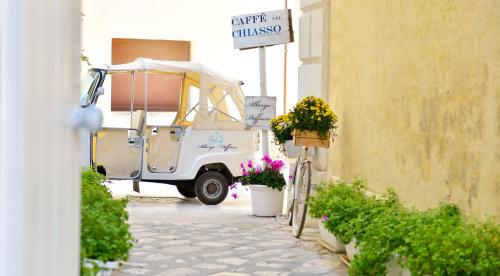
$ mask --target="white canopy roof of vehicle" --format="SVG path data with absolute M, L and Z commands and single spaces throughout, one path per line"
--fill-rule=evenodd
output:
M 107 74 L 127 74 L 144 71 L 155 74 L 169 74 L 182 75 L 186 78 L 199 85 L 200 94 L 199 105 L 199 109 L 193 121 L 193 128 L 202 129 L 244 129 L 243 117 L 244 115 L 244 97 L 240 87 L 242 83 L 237 80 L 223 75 L 195 62 L 153 60 L 144 58 L 138 58 L 130 63 L 115 65 L 111 65 L 106 68 Z M 239 114 L 238 118 L 229 115 L 228 106 L 228 100 L 232 100 Z M 186 114 L 179 114 L 186 117 L 190 110 L 182 110 L 182 106 L 180 112 Z M 212 110 L 209 111 L 208 100 L 210 100 Z M 183 97 L 187 97 L 187 91 L 183 91 Z

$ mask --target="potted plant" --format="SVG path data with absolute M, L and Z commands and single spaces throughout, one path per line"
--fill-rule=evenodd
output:
M 279 146 L 281 152 L 288 158 L 297 158 L 300 153 L 300 147 L 294 145 L 293 140 L 293 127 L 292 129 L 289 113 L 281 115 L 274 118 L 270 121 L 270 126 L 274 137 L 273 142 Z
M 81 225 L 81 275 L 98 276 L 111 275 L 111 270 L 118 267 L 118 261 L 127 260 L 129 251 L 132 247 L 132 237 L 129 231 L 129 226 L 126 222 L 128 218 L 128 214 L 126 209 L 127 199 L 113 199 L 109 189 L 103 185 L 104 177 L 91 168 L 82 171 Z
M 411 271 L 412 275 L 497 275 L 500 270 L 500 227 L 493 219 L 482 222 L 478 222 L 470 218 L 464 219 L 455 205 L 446 204 L 438 208 L 425 211 L 420 213 L 412 225 L 411 231 L 406 235 L 404 245 L 397 248 L 396 252 L 400 255 L 405 257 L 405 265 Z
M 314 218 L 318 219 L 318 226 L 320 234 L 322 245 L 335 252 L 345 252 L 345 245 L 340 241 L 336 235 L 326 228 L 325 224 L 329 221 L 329 217 L 331 205 L 335 190 L 334 184 L 330 182 L 326 182 L 328 183 L 323 183 L 318 186 L 315 194 L 309 197 L 308 202 L 309 210 L 309 214 Z
M 312 96 L 309 96 L 297 103 L 290 113 L 289 118 L 291 126 L 294 131 L 294 143 L 298 146 L 303 146 L 322 147 L 329 148 L 329 143 L 330 131 L 336 127 L 337 117 L 329 107 L 327 103 L 323 99 Z
M 281 171 L 284 165 L 283 160 L 273 160 L 266 154 L 261 160 L 263 161 L 264 165 L 256 164 L 249 160 L 246 167 L 242 162 L 240 165 L 242 169 L 242 177 L 238 180 L 244 185 L 250 185 L 252 206 L 252 213 L 256 216 L 275 216 L 282 213 L 284 192 L 283 188 L 286 184 L 285 180 Z
M 334 184 L 326 185 L 320 185 L 316 195 L 310 197 L 309 201 L 310 211 L 311 215 L 316 218 L 321 218 L 326 229 L 333 233 L 345 244 L 345 248 L 349 259 L 353 260 L 355 255 L 360 254 L 358 244 L 362 247 L 365 237 L 369 235 L 367 230 L 374 220 L 388 212 L 400 208 L 399 202 L 394 191 L 389 190 L 388 193 L 380 197 L 368 196 L 364 193 L 365 183 L 359 179 L 350 184 L 340 181 Z

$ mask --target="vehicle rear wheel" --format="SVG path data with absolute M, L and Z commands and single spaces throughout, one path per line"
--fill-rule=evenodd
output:
M 189 185 L 181 185 L 177 186 L 177 189 L 179 193 L 183 196 L 187 198 L 192 198 L 196 197 L 195 189 L 193 184 Z
M 195 191 L 196 195 L 201 202 L 207 205 L 214 205 L 218 204 L 223 201 L 226 197 L 228 193 L 228 182 L 225 176 L 219 172 L 213 171 L 209 171 L 204 173 L 196 179 L 195 186 Z

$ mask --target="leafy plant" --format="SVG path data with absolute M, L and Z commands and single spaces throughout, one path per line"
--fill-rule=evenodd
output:
M 128 214 L 126 209 L 127 199 L 113 199 L 111 194 L 107 187 L 103 185 L 104 177 L 91 168 L 84 170 L 81 175 L 82 182 L 81 215 L 81 258 L 95 259 L 103 261 L 126 260 L 128 257 L 128 253 L 132 246 L 132 237 L 129 231 L 129 226 L 126 222 L 128 218 Z
M 250 159 L 247 164 L 248 170 L 242 162 L 240 165 L 242 172 L 243 176 L 238 179 L 244 185 L 258 184 L 265 185 L 271 188 L 281 191 L 286 184 L 285 180 L 282 173 L 279 171 L 284 167 L 284 162 L 281 160 L 273 160 L 267 155 L 263 155 L 265 156 L 261 159 L 264 163 L 264 166 L 259 164 L 255 165 Z
M 343 181 L 323 184 L 318 187 L 316 195 L 310 197 L 308 202 L 311 216 L 322 220 L 326 228 L 337 236 L 342 242 L 347 243 L 355 237 L 361 250 L 350 265 L 350 275 L 386 275 L 387 271 L 386 263 L 392 258 L 396 258 L 401 267 L 407 267 L 413 275 L 497 275 L 500 270 L 500 227 L 492 220 L 484 222 L 467 222 L 461 215 L 456 205 L 444 204 L 437 208 L 421 211 L 404 208 L 399 202 L 394 191 L 389 190 L 383 197 L 366 196 L 363 191 L 365 182 L 358 180 L 350 184 Z
M 312 96 L 308 96 L 296 104 L 295 106 L 289 114 L 289 119 L 291 122 L 291 128 L 301 130 L 317 131 L 321 138 L 327 138 L 330 130 L 336 127 L 337 117 L 329 107 L 329 106 L 323 99 Z
M 437 209 L 433 209 L 425 212 L 420 212 L 403 208 L 389 208 L 383 215 L 375 217 L 365 229 L 366 235 L 364 235 L 360 245 L 363 248 L 360 254 L 355 258 L 351 264 L 350 275 L 386 275 L 386 264 L 392 257 L 399 256 L 403 256 L 399 260 L 401 265 L 405 268 L 408 258 L 404 248 L 407 246 L 407 238 L 414 230 L 416 225 L 426 224 L 438 218 L 442 219 L 446 219 L 451 222 L 459 223 L 460 219 L 460 214 L 458 208 L 453 205 L 444 205 Z
M 401 204 L 400 204 L 396 194 L 393 190 L 389 189 L 386 193 L 380 197 L 372 196 L 366 196 L 364 200 L 361 202 L 361 206 L 357 208 L 358 212 L 357 216 L 349 222 L 350 228 L 347 232 L 348 235 L 356 238 L 357 241 L 364 241 L 366 236 L 372 235 L 369 232 L 370 225 L 376 220 L 380 218 L 385 216 L 386 214 L 402 208 Z
M 330 183 L 324 184 L 318 187 L 316 195 L 310 196 L 308 200 L 309 211 L 312 217 L 317 218 L 323 218 L 325 227 L 327 229 L 334 234 L 344 243 L 349 243 L 354 236 L 352 221 L 357 218 L 362 211 L 366 203 L 367 198 L 363 191 L 365 186 L 365 182 L 361 180 L 355 180 L 353 183 L 349 184 L 341 180 L 334 184 Z
M 82 49 L 80 53 L 80 60 L 84 63 L 89 66 L 93 66 L 92 65 L 90 62 L 88 57 L 84 54 L 84 50 Z
M 280 150 L 284 152 L 284 145 L 288 140 L 292 140 L 293 138 L 292 134 L 293 130 L 291 126 L 291 122 L 289 118 L 289 114 L 283 114 L 285 115 L 280 115 L 274 118 L 270 121 L 270 126 L 274 136 L 274 142 L 275 144 L 280 146 Z
M 407 260 L 407 265 L 413 275 L 497 275 L 500 270 L 500 243 L 499 239 L 500 229 L 493 221 L 489 221 L 482 223 L 473 223 L 467 224 L 457 216 L 447 215 L 423 215 L 424 219 L 413 225 L 413 230 L 408 233 L 405 245 L 400 247 L 397 251 L 401 256 L 406 256 Z

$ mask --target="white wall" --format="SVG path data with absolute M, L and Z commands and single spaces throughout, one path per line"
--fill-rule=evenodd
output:
M 230 19 L 235 15 L 280 9 L 284 8 L 284 0 L 214 0 L 210 1 L 196 0 L 82 0 L 82 11 L 84 15 L 82 23 L 82 47 L 93 66 L 99 66 L 111 63 L 111 38 L 121 38 L 183 40 L 191 41 L 191 59 L 234 78 L 244 81 L 243 91 L 247 95 L 259 95 L 258 49 L 242 51 L 233 49 Z M 283 108 L 283 61 L 284 45 L 279 45 L 267 48 L 267 68 L 268 94 L 278 97 L 277 113 L 281 115 Z M 288 92 L 287 103 L 288 109 L 294 105 L 297 97 L 297 69 L 298 65 L 297 42 L 288 45 L 288 75 L 287 88 Z M 128 120 L 125 113 L 116 113 L 122 115 L 121 119 L 106 111 L 110 109 L 110 88 L 108 83 L 105 97 L 101 98 L 99 106 L 104 112 L 104 126 L 127 126 Z M 297 0 L 289 0 L 288 7 L 292 9 L 295 35 L 295 40 L 298 41 L 298 17 L 300 12 Z
M 79 16 L 80 1 L 53 0 L 42 3 L 37 0 L 3 0 L 0 18 L 2 22 L 0 64 L 2 76 L 0 86 L 0 275 L 30 276 L 35 275 L 62 275 L 75 276 L 79 274 L 80 190 L 78 152 L 78 137 L 69 121 L 71 108 L 78 105 L 80 28 Z

